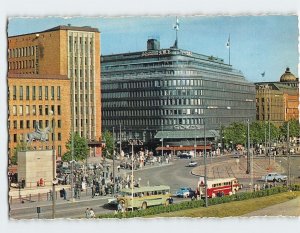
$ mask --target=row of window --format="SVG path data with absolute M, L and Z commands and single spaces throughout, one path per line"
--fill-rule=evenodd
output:
M 121 125 L 134 126 L 142 125 L 157 126 L 161 126 L 163 122 L 164 127 L 166 125 L 174 126 L 172 125 L 179 125 L 186 124 L 188 125 L 193 124 L 191 125 L 198 124 L 203 124 L 203 119 L 201 118 L 176 118 L 162 119 L 156 119 L 152 118 L 154 119 L 124 119 L 120 121 L 121 120 L 115 120 L 111 119 L 107 120 L 103 119 L 103 125 L 108 126 L 113 126 L 121 124 Z
M 83 75 L 85 74 L 85 77 L 88 77 L 89 73 L 92 78 L 93 76 L 94 70 L 92 66 L 89 67 L 92 69 L 88 70 L 90 69 L 82 69 L 84 68 L 76 69 L 70 68 L 69 71 L 70 75 L 76 77 L 76 78 L 78 77 L 82 78 L 84 77 Z
M 35 54 L 35 52 L 37 48 L 37 46 L 27 46 L 29 47 L 24 47 L 18 48 L 8 49 L 8 58 L 16 58 L 23 57 L 34 56 Z
M 44 120 L 46 121 L 40 120 L 39 121 L 35 120 L 22 120 L 16 121 L 18 120 L 13 120 L 12 122 L 12 127 L 11 124 L 10 126 L 11 122 L 9 120 L 8 123 L 8 129 L 12 128 L 11 127 L 14 129 L 34 129 L 36 125 L 37 121 L 38 122 L 39 126 L 41 129 L 45 127 L 47 127 L 51 125 L 52 120 Z M 55 127 L 60 128 L 61 128 L 61 120 L 57 120 L 57 125 L 55 122 Z
M 23 133 L 19 133 L 17 134 L 13 134 L 13 142 L 15 143 L 22 142 L 26 142 L 27 140 L 27 133 L 21 134 Z M 61 133 L 57 133 L 57 135 L 55 135 L 55 140 L 60 141 L 62 141 L 62 137 Z M 52 132 L 51 136 L 51 140 L 53 141 L 54 135 Z M 11 142 L 11 139 L 9 134 L 8 137 L 8 142 Z M 48 137 L 47 139 L 49 139 Z
M 78 36 L 74 35 L 76 36 L 69 36 L 69 52 L 72 53 L 73 51 L 76 52 L 83 52 L 81 51 L 85 50 L 87 54 L 88 51 L 88 44 L 90 48 L 90 52 L 94 51 L 93 50 L 93 39 L 92 37 L 82 36 Z
M 22 105 L 16 106 L 18 105 L 14 105 L 9 107 L 13 109 L 11 109 L 9 110 L 9 114 L 11 114 L 15 116 L 32 115 L 44 115 L 48 116 L 55 115 L 56 113 L 55 105 Z M 57 105 L 57 114 L 60 115 L 62 114 L 61 107 L 60 105 Z M 25 113 L 24 111 L 25 109 Z
M 49 99 L 54 100 L 56 95 L 56 99 L 59 100 L 61 99 L 61 87 L 59 86 L 56 87 L 56 93 L 55 91 L 55 87 L 53 86 L 37 86 L 30 86 L 24 86 L 26 87 L 20 86 L 13 86 L 12 89 L 13 100 L 18 100 L 16 99 L 23 100 L 24 98 L 27 100 L 36 100 L 38 96 L 39 101 L 40 100 L 47 100 Z M 11 88 L 9 88 L 8 95 L 8 99 L 10 99 Z M 24 96 L 25 93 L 25 98 Z
M 11 70 L 22 69 L 26 69 L 35 68 L 35 63 L 34 59 L 30 59 L 32 60 L 25 60 L 12 62 L 8 62 L 8 69 Z
M 102 102 L 102 106 L 103 108 L 126 107 L 144 107 L 167 106 L 204 106 L 202 105 L 209 106 L 218 106 L 215 108 L 224 108 L 222 109 L 229 107 L 239 107 L 242 105 L 255 108 L 254 102 L 243 102 L 234 100 L 218 99 L 190 99 L 186 98 L 186 99 L 182 98 L 182 99 L 175 98 L 173 99 L 152 99 L 138 100 L 118 101 Z
M 254 86 L 243 85 L 239 84 L 231 83 L 226 83 L 218 81 L 214 81 L 198 79 L 186 79 L 181 78 L 181 79 L 162 80 L 144 81 L 128 82 L 108 83 L 104 83 L 102 86 L 102 90 L 128 89 L 148 88 L 159 87 L 180 87 L 182 88 L 186 86 L 187 87 L 210 87 L 215 89 L 216 88 L 225 90 L 242 91 L 250 92 L 254 92 L 255 90 Z
M 115 117 L 122 116 L 126 117 L 145 116 L 160 116 L 179 115 L 191 115 L 202 114 L 204 113 L 204 109 L 196 108 L 197 109 L 193 109 L 187 108 L 189 109 L 163 109 L 143 110 L 131 110 L 121 111 L 117 110 L 107 111 L 103 111 L 103 117 Z

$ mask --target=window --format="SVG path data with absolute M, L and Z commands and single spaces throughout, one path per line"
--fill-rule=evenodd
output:
M 17 142 L 17 134 L 14 134 L 13 138 L 14 140 L 12 141 Z
M 58 115 L 61 115 L 61 106 L 59 104 L 57 107 L 57 111 Z
M 45 115 L 49 115 L 49 109 L 48 105 L 45 105 Z
M 39 100 L 42 100 L 42 86 L 39 86 Z
M 13 128 L 16 129 L 17 129 L 17 121 L 15 119 L 13 122 Z
M 58 86 L 57 89 L 57 100 L 60 100 L 61 96 L 60 90 L 60 86 Z
M 58 156 L 61 157 L 61 146 L 59 144 L 58 149 Z
M 39 105 L 39 115 L 43 115 L 43 112 L 42 105 Z
M 19 91 L 19 99 L 22 100 L 23 100 L 23 86 L 20 86 Z
M 48 86 L 45 86 L 45 100 L 48 100 Z
M 41 120 L 39 120 L 39 127 L 42 128 L 43 128 L 43 121 Z
M 51 105 L 51 114 L 55 115 L 53 114 L 55 114 L 55 106 L 53 105 Z
M 32 88 L 32 99 L 35 100 L 36 98 L 36 88 L 34 85 Z
M 19 115 L 22 116 L 23 114 L 23 106 L 21 104 L 19 107 Z
M 20 120 L 20 129 L 23 129 L 24 125 L 23 124 L 23 120 Z
M 26 123 L 26 128 L 29 129 L 30 127 L 30 120 L 27 120 Z
M 25 108 L 26 115 L 30 115 L 30 106 L 28 105 L 26 105 L 26 110 Z
M 61 141 L 61 133 L 58 133 L 58 141 Z
M 16 116 L 17 114 L 17 106 L 15 104 L 13 107 L 13 115 Z
M 61 128 L 61 120 L 58 120 L 57 124 L 58 122 L 57 127 L 60 128 Z
M 36 105 L 33 105 L 32 107 L 32 111 L 33 115 L 36 115 Z
M 54 100 L 54 86 L 51 86 L 51 100 Z
M 13 100 L 16 100 L 16 96 L 17 94 L 16 91 L 17 93 L 16 87 L 17 86 L 13 86 Z

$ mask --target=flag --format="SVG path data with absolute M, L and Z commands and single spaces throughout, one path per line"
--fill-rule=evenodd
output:
M 230 48 L 230 34 L 227 42 L 226 45 L 227 48 Z
M 265 70 L 262 74 L 261 72 L 261 76 L 264 77 L 265 75 Z
M 176 24 L 174 25 L 174 29 L 178 31 L 179 29 L 179 21 L 177 17 L 176 18 Z

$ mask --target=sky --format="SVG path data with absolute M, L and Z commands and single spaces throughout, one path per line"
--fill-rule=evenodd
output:
M 235 16 L 198 16 L 182 15 L 178 17 L 179 21 L 178 42 L 179 48 L 210 56 L 210 55 L 224 59 L 224 63 L 229 63 L 229 50 L 226 45 L 230 34 L 230 64 L 236 69 L 242 71 L 247 80 L 251 82 L 272 81 L 279 81 L 280 77 L 285 71 L 286 67 L 289 67 L 292 73 L 298 77 L 298 61 L 299 57 L 298 50 L 298 17 L 293 15 Z M 39 17 L 31 18 L 11 17 L 8 21 L 8 36 L 17 35 L 42 31 L 59 25 L 86 26 L 97 27 L 101 33 L 101 54 L 103 55 L 146 50 L 146 42 L 148 38 L 157 38 L 160 40 L 161 48 L 168 48 L 174 44 L 175 38 L 175 31 L 173 27 L 176 21 L 176 16 L 147 16 L 129 16 L 125 17 Z M 260 74 L 265 73 L 264 77 Z

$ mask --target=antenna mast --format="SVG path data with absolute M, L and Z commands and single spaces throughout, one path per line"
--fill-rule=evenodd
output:
M 173 47 L 176 48 L 178 48 L 178 36 L 179 24 L 179 20 L 176 15 L 176 23 L 173 28 L 174 28 L 174 29 L 176 33 L 176 39 Z

